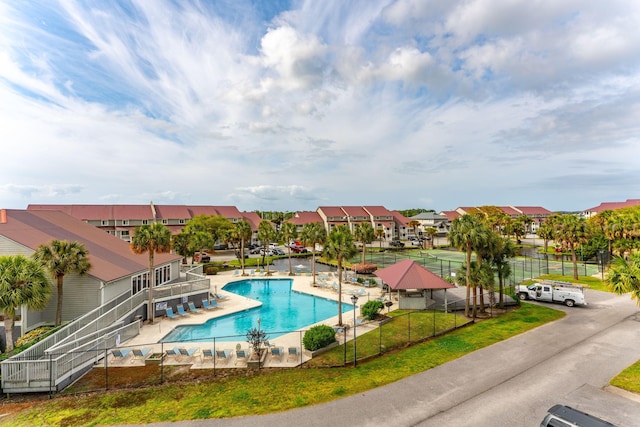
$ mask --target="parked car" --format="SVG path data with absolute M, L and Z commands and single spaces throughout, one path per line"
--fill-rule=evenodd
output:
M 262 248 L 258 247 L 254 247 L 256 248 L 251 248 L 249 251 L 250 254 L 260 254 L 262 250 Z
M 394 240 L 389 243 L 389 246 L 394 247 L 404 247 L 405 245 L 404 243 L 398 240 Z
M 224 250 L 228 249 L 228 245 L 225 243 L 218 243 L 213 246 L 213 250 Z
M 291 252 L 294 253 L 307 253 L 308 251 L 306 247 L 300 246 L 292 246 L 291 248 Z
M 262 247 L 259 251 L 259 254 L 262 256 L 273 256 L 274 254 L 273 249 L 267 249 L 265 253 L 265 251 Z
M 415 239 L 417 240 L 411 240 L 411 245 L 416 246 L 422 246 L 422 242 L 423 241 Z
M 203 252 L 201 256 L 199 252 L 196 252 L 193 257 L 194 261 L 197 262 L 201 262 L 203 263 L 210 262 L 210 255 L 206 253 Z
M 286 255 L 284 251 L 282 249 L 278 248 L 273 248 L 275 249 L 272 249 L 274 255 L 279 255 L 281 256 Z
M 269 249 L 274 249 L 279 247 L 279 244 L 277 243 L 270 243 L 269 245 Z

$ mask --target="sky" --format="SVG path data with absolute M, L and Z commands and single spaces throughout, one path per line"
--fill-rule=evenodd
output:
M 232 205 L 242 210 L 313 211 L 319 206 L 383 205 L 389 209 L 425 208 L 439 211 L 478 205 L 542 206 L 551 210 L 583 210 L 604 202 L 640 197 L 640 2 L 613 0 L 395 0 L 250 1 L 246 0 L 32 1 L 0 0 L 0 208 L 24 209 L 31 203 L 70 204 L 149 204 Z

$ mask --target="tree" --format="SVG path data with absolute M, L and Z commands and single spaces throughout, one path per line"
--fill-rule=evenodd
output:
M 473 285 L 471 278 L 471 255 L 475 248 L 482 246 L 486 235 L 486 228 L 476 216 L 465 214 L 453 220 L 449 235 L 450 244 L 460 250 L 464 250 L 466 254 L 466 262 L 465 281 L 466 287 L 465 316 L 469 317 L 470 299 L 471 288 Z M 476 316 L 475 285 L 474 288 L 474 300 L 473 315 Z
M 302 232 L 302 239 L 305 245 L 311 246 L 312 250 L 312 267 L 313 285 L 317 284 L 316 283 L 316 268 L 315 264 L 316 256 L 316 245 L 325 243 L 327 237 L 326 230 L 322 223 L 308 223 L 303 225 Z
M 156 253 L 166 253 L 170 251 L 171 234 L 168 228 L 159 222 L 155 222 L 149 225 L 143 225 L 135 228 L 130 246 L 133 253 L 139 254 L 148 253 L 149 265 L 148 276 L 149 274 L 148 282 L 149 286 L 148 293 L 148 318 L 150 323 L 153 323 L 153 289 L 156 285 L 155 281 L 154 266 L 154 258 Z
M 223 241 L 233 227 L 233 223 L 226 217 L 219 215 L 199 215 L 190 219 L 183 230 L 188 233 L 198 232 L 199 231 L 208 233 L 211 241 L 210 245 L 217 243 L 215 242 Z
M 537 231 L 537 235 L 543 239 L 544 243 L 544 249 L 545 255 L 548 255 L 548 242 L 554 238 L 553 233 L 553 227 L 551 223 L 545 222 L 539 227 Z
M 631 293 L 631 298 L 635 300 L 636 304 L 640 306 L 640 252 L 634 252 L 627 260 L 619 256 L 615 257 L 612 262 L 605 282 L 613 292 L 618 294 Z
M 47 245 L 40 245 L 33 255 L 34 259 L 42 264 L 51 274 L 56 279 L 57 287 L 57 298 L 55 322 L 55 326 L 59 326 L 62 322 L 63 284 L 65 275 L 72 273 L 76 273 L 81 276 L 85 275 L 91 268 L 91 264 L 88 257 L 89 253 L 83 244 L 77 241 L 53 240 Z
M 45 308 L 51 296 L 52 288 L 42 264 L 22 255 L 0 256 L 0 309 L 3 313 L 6 342 L 5 352 L 13 351 L 14 346 L 13 333 L 15 313 L 23 304 L 32 310 L 40 310 Z
M 258 226 L 258 232 L 257 237 L 261 244 L 263 248 L 262 257 L 262 264 L 267 266 L 267 275 L 270 275 L 269 268 L 270 261 L 265 263 L 265 256 L 266 256 L 269 243 L 277 239 L 277 233 L 270 221 L 266 220 L 262 220 Z
M 578 272 L 576 250 L 575 251 L 577 245 L 587 241 L 588 235 L 586 221 L 583 219 L 571 214 L 560 215 L 556 224 L 555 223 L 554 235 L 564 246 L 568 247 L 571 253 L 573 265 L 573 276 L 574 280 L 578 280 Z
M 187 257 L 193 255 L 193 252 L 190 248 L 190 234 L 183 232 L 177 234 L 172 236 L 172 241 L 171 245 L 175 252 L 183 257 L 182 264 L 187 264 Z
M 367 222 L 355 225 L 354 235 L 356 240 L 362 244 L 362 263 L 364 264 L 366 261 L 366 245 L 371 243 L 375 237 L 375 233 L 373 228 L 371 224 Z
M 382 242 L 385 238 L 386 234 L 384 229 L 382 227 L 378 227 L 375 231 L 375 236 L 380 242 L 380 249 L 382 249 Z
M 429 237 L 431 244 L 430 243 L 432 250 L 435 246 L 434 245 L 434 240 L 437 234 L 437 229 L 433 227 L 427 227 L 424 232 L 424 234 L 428 237 Z
M 238 256 L 241 264 L 242 274 L 244 277 L 245 273 L 245 266 L 244 249 L 247 242 L 251 240 L 252 235 L 252 231 L 250 223 L 246 220 L 243 219 L 234 225 L 233 233 L 235 238 L 238 241 L 240 246 Z
M 330 259 L 334 259 L 337 261 L 338 269 L 338 325 L 343 326 L 342 317 L 342 269 L 344 261 L 354 256 L 357 252 L 354 242 L 353 236 L 346 225 L 340 225 L 333 228 L 329 234 L 324 249 L 324 256 Z
M 290 269 L 289 274 L 294 275 L 292 268 L 291 251 L 290 242 L 297 238 L 297 226 L 290 222 L 284 222 L 280 228 L 280 235 L 281 239 L 285 242 L 288 252 L 289 266 Z
M 416 220 L 410 220 L 407 224 L 408 227 L 412 229 L 413 233 L 413 235 L 417 237 L 417 228 L 420 224 L 420 222 Z
M 512 241 L 508 238 L 503 237 L 499 237 L 496 242 L 490 255 L 490 261 L 498 277 L 499 287 L 499 307 L 504 308 L 504 300 L 503 296 L 504 290 L 504 280 L 511 275 L 511 268 L 509 263 L 509 259 L 515 257 L 515 248 Z

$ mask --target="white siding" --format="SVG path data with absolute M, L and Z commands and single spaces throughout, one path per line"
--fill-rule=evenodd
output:
M 1 235 L 0 236 L 0 256 L 11 255 L 20 255 L 31 256 L 34 252 L 33 250 Z
M 72 320 L 92 310 L 100 305 L 100 282 L 91 276 L 85 276 L 81 277 L 76 274 L 71 274 L 64 277 L 62 312 L 62 318 L 63 322 Z M 42 319 L 53 323 L 55 319 L 55 315 L 57 299 L 57 285 L 55 279 L 52 280 L 53 288 L 52 297 L 42 314 Z

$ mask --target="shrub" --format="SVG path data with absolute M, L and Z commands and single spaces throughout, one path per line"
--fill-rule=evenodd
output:
M 333 328 L 327 325 L 321 325 L 323 324 L 314 326 L 307 331 L 304 335 L 303 340 L 303 344 L 304 348 L 310 351 L 314 351 L 327 346 L 331 344 L 336 341 L 335 336 L 335 332 Z
M 217 275 L 217 274 L 219 271 L 218 267 L 214 266 L 206 266 L 205 270 L 205 274 L 208 275 Z
M 368 263 L 357 263 L 352 266 L 352 270 L 359 274 L 370 274 L 376 271 L 377 270 L 377 266 L 376 264 Z
M 361 310 L 362 316 L 368 320 L 372 320 L 376 318 L 379 312 L 384 308 L 384 304 L 380 301 L 376 301 L 372 300 L 367 302 L 362 306 Z

